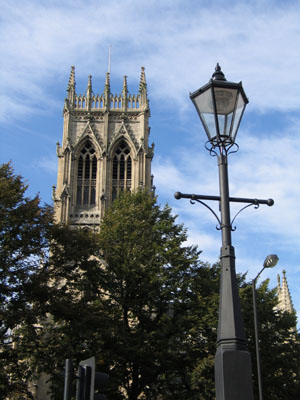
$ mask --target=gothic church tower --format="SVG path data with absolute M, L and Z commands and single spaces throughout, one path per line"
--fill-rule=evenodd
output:
M 110 93 L 110 74 L 106 73 L 106 80 L 103 95 L 94 94 L 92 88 L 92 77 L 88 76 L 88 83 L 86 93 L 82 95 L 75 92 L 75 68 L 71 66 L 71 70 L 63 112 L 64 121 L 62 145 L 57 142 L 58 169 L 57 186 L 53 188 L 53 196 L 56 221 L 74 226 L 88 227 L 97 229 L 106 209 L 118 195 L 123 190 L 133 191 L 142 188 L 152 189 L 151 163 L 154 150 L 154 144 L 149 148 L 148 141 L 150 130 L 148 121 L 150 114 L 145 73 L 142 66 L 138 94 L 128 94 L 127 77 L 124 76 L 122 93 L 116 96 Z
M 291 296 L 288 285 L 286 276 L 286 272 L 284 269 L 282 273 L 283 273 L 282 284 L 281 284 L 280 280 L 280 276 L 278 273 L 277 277 L 278 283 L 277 287 L 278 303 L 277 309 L 284 312 L 285 311 L 290 313 L 294 312 L 294 309 Z

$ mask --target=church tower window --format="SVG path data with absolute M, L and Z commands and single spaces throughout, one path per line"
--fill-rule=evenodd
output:
M 92 78 L 89 74 L 86 90 L 79 95 L 76 91 L 75 69 L 72 65 L 67 88 L 67 99 L 64 103 L 63 113 L 64 123 L 62 145 L 57 142 L 56 151 L 58 158 L 57 186 L 52 190 L 55 212 L 55 222 L 69 224 L 73 227 L 88 227 L 98 230 L 107 209 L 112 205 L 112 201 L 123 191 L 133 192 L 141 188 L 153 189 L 151 174 L 151 164 L 154 151 L 154 146 L 149 147 L 149 136 L 150 132 L 149 121 L 150 112 L 145 71 L 144 67 L 141 68 L 140 80 L 138 90 L 135 94 L 129 94 L 126 75 L 124 76 L 122 90 L 116 95 L 110 91 L 110 73 L 107 71 L 103 92 L 99 94 L 94 93 L 92 86 Z
M 112 201 L 116 198 L 121 191 L 127 190 L 131 191 L 132 182 L 131 184 L 132 175 L 132 159 L 130 153 L 130 149 L 128 145 L 125 140 L 121 140 L 114 153 L 113 157 L 113 161 L 112 176 L 113 176 L 112 183 Z
M 77 189 L 76 204 L 79 206 L 94 206 L 96 203 L 96 187 L 97 165 L 97 158 L 95 153 L 95 149 L 88 139 L 81 150 L 78 161 L 77 176 Z

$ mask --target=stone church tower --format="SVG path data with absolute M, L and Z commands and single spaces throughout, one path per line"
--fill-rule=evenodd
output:
M 288 285 L 286 276 L 286 272 L 284 269 L 282 273 L 283 273 L 282 284 L 281 284 L 280 280 L 280 276 L 278 273 L 277 277 L 278 283 L 277 287 L 278 303 L 278 307 L 277 305 L 278 310 L 283 311 L 290 312 L 290 313 L 294 312 L 294 309 L 291 296 Z
M 142 66 L 138 94 L 128 94 L 127 77 L 124 76 L 122 92 L 118 96 L 110 93 L 110 74 L 107 72 L 103 95 L 94 94 L 92 87 L 92 77 L 88 76 L 88 83 L 86 93 L 82 95 L 75 92 L 75 68 L 71 66 L 71 70 L 63 112 L 64 121 L 62 145 L 57 142 L 58 169 L 57 186 L 52 187 L 56 221 L 60 223 L 97 229 L 106 209 L 118 195 L 123 190 L 133 191 L 139 188 L 145 188 L 152 189 L 151 163 L 154 151 L 154 144 L 149 148 L 148 143 L 150 131 L 148 119 L 150 115 L 145 72 Z
M 292 313 L 296 311 L 295 310 L 292 302 L 292 298 L 290 292 L 286 276 L 286 272 L 284 269 L 282 272 L 283 275 L 282 280 L 282 284 L 280 280 L 280 276 L 278 273 L 277 278 L 278 281 L 277 288 L 278 304 L 276 308 L 279 311 Z M 291 333 L 297 333 L 297 326 L 295 326 L 291 331 Z

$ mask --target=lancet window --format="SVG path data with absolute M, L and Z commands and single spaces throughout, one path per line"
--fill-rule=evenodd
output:
M 97 159 L 94 148 L 91 142 L 87 140 L 82 148 L 78 159 L 77 174 L 77 189 L 76 204 L 79 206 L 92 206 L 96 204 L 96 187 L 97 165 Z
M 114 200 L 118 195 L 122 191 L 127 190 L 131 190 L 132 168 L 132 159 L 130 153 L 130 149 L 128 145 L 125 140 L 121 140 L 114 153 L 113 158 L 113 164 L 112 173 L 113 177 L 112 182 L 112 199 Z

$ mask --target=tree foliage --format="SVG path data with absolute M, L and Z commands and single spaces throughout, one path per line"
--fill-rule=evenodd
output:
M 277 310 L 277 300 L 276 289 L 269 290 L 268 285 L 269 281 L 265 280 L 256 290 L 259 338 L 261 365 L 262 383 L 264 398 L 269 398 L 273 400 L 298 398 L 300 391 L 300 341 L 299 335 L 296 330 L 296 325 L 297 321 L 295 313 L 281 312 Z M 249 350 L 252 357 L 254 389 L 256 398 L 258 399 L 258 390 L 254 325 L 253 314 L 252 291 L 251 284 L 247 283 L 244 279 L 241 283 L 241 297 L 248 341 Z
M 54 399 L 62 399 L 63 380 L 61 375 L 65 359 L 72 358 L 75 366 L 82 360 L 96 355 L 97 369 L 110 374 L 110 383 L 107 395 L 110 400 L 171 399 L 207 400 L 215 398 L 213 371 L 217 327 L 220 268 L 218 264 L 211 266 L 200 261 L 198 248 L 186 244 L 187 235 L 183 226 L 176 223 L 176 218 L 168 206 L 161 208 L 149 192 L 125 193 L 116 200 L 103 219 L 99 233 L 52 224 L 51 209 L 40 206 L 38 198 L 31 200 L 24 196 L 26 188 L 20 177 L 14 175 L 10 166 L 6 165 L 0 171 L 2 188 L 0 192 L 1 238 L 1 338 L 2 342 L 0 382 L 0 395 L 16 399 L 32 398 L 28 384 L 44 373 L 48 376 Z M 269 289 L 265 281 L 258 289 L 258 312 L 260 316 L 261 358 L 265 397 L 275 399 L 295 399 L 300 390 L 299 376 L 299 337 L 290 331 L 296 324 L 295 315 L 277 312 L 275 308 L 277 300 L 275 291 Z M 253 379 L 257 388 L 255 361 L 253 316 L 251 288 L 245 277 L 241 275 L 239 283 L 246 330 L 253 362 Z M 7 340 L 12 340 L 14 345 L 8 345 Z
M 195 332 L 190 335 L 189 342 L 200 340 L 188 355 L 189 344 L 186 338 L 194 323 L 194 317 L 190 313 L 191 305 L 197 303 L 198 297 L 194 295 L 193 286 L 199 278 L 199 271 L 211 269 L 198 261 L 199 252 L 195 247 L 186 245 L 186 233 L 182 225 L 177 225 L 169 207 L 161 209 L 152 195 L 146 192 L 139 192 L 133 195 L 126 193 L 116 200 L 102 221 L 100 234 L 83 231 L 72 231 L 67 235 L 63 229 L 51 249 L 49 277 L 52 284 L 47 312 L 52 316 L 44 335 L 48 354 L 55 353 L 55 361 L 62 365 L 64 358 L 71 357 L 76 361 L 95 355 L 103 371 L 109 371 L 111 378 L 110 397 L 116 399 L 155 398 L 165 392 L 164 399 L 170 398 L 184 387 L 187 394 L 193 390 L 189 381 L 184 378 L 191 365 L 191 359 L 206 355 L 206 339 L 201 337 Z M 56 341 L 49 343 L 49 338 L 54 336 Z
M 139 192 L 134 195 L 126 193 L 115 202 L 104 218 L 98 240 L 98 245 L 105 263 L 100 281 L 105 295 L 102 300 L 102 310 L 106 323 L 103 330 L 104 346 L 104 355 L 107 360 L 114 359 L 112 373 L 118 382 L 122 382 L 128 399 L 146 398 L 155 400 L 160 394 L 164 399 L 173 398 L 179 392 L 182 398 L 191 398 L 192 386 L 186 377 L 193 359 L 206 355 L 206 338 L 192 331 L 196 316 L 191 314 L 191 307 L 204 306 L 194 294 L 193 287 L 201 275 L 208 277 L 209 268 L 199 261 L 199 252 L 195 247 L 186 245 L 186 232 L 182 225 L 178 225 L 168 206 L 161 209 L 156 203 L 156 199 L 146 192 Z
M 21 323 L 32 318 L 31 307 L 31 302 L 37 295 L 40 299 L 40 292 L 42 291 L 43 283 L 36 284 L 36 280 L 39 264 L 47 248 L 47 232 L 52 220 L 51 208 L 47 206 L 41 206 L 38 195 L 32 199 L 25 196 L 27 187 L 20 176 L 14 175 L 10 163 L 0 166 L 0 318 L 1 364 L 0 385 L 0 397 L 4 398 L 5 394 L 11 390 L 27 393 L 23 370 L 18 361 L 19 357 L 10 344 L 13 330 Z

